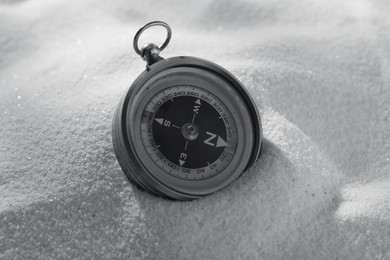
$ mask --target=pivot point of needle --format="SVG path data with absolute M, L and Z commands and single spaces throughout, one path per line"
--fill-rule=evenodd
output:
M 188 124 L 184 124 L 181 129 L 182 130 L 182 134 L 186 139 L 191 141 L 197 139 L 197 138 L 199 135 L 199 130 L 197 126 L 195 124 L 191 123 L 186 123 Z

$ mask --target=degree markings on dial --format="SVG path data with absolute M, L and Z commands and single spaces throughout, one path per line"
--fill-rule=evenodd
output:
M 147 124 L 150 119 L 151 121 L 152 117 L 153 119 L 154 113 L 148 110 L 145 110 L 143 113 L 141 120 L 142 125 L 143 124 Z
M 227 149 L 225 149 L 225 152 L 232 154 L 234 154 L 234 152 Z

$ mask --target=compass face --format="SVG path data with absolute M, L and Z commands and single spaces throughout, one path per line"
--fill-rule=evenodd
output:
M 148 154 L 158 167 L 166 173 L 177 178 L 188 180 L 203 180 L 214 176 L 221 172 L 230 164 L 236 151 L 238 140 L 236 123 L 230 111 L 218 97 L 205 89 L 196 86 L 184 85 L 177 85 L 165 89 L 156 94 L 146 105 L 142 114 L 141 129 L 142 142 Z
M 175 57 L 157 62 L 138 77 L 119 105 L 113 124 L 113 140 L 115 152 L 122 169 L 129 179 L 143 188 L 158 195 L 170 198 L 184 200 L 202 197 L 224 188 L 231 183 L 259 157 L 261 139 L 261 124 L 255 107 L 242 85 L 227 71 L 215 64 L 208 61 L 190 57 Z

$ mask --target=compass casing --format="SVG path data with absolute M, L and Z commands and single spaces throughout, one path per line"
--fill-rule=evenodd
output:
M 191 57 L 180 56 L 164 59 L 148 67 L 134 82 L 117 107 L 113 123 L 113 141 L 115 153 L 119 163 L 129 180 L 147 190 L 160 196 L 173 199 L 184 200 L 199 198 L 219 190 L 233 182 L 242 172 L 253 164 L 260 154 L 262 138 L 262 131 L 260 117 L 253 101 L 240 82 L 230 73 L 218 65 L 207 60 Z M 230 168 L 231 172 L 227 176 L 222 173 L 204 180 L 181 180 L 172 176 L 155 174 L 159 170 L 148 157 L 142 147 L 139 130 L 140 129 L 141 111 L 149 99 L 159 91 L 174 85 L 175 80 L 168 80 L 177 76 L 182 82 L 188 73 L 192 75 L 188 81 L 194 80 L 194 84 L 186 81 L 185 85 L 196 85 L 197 80 L 202 81 L 202 85 L 212 93 L 216 92 L 221 97 L 225 97 L 224 102 L 228 102 L 233 108 L 233 112 L 237 112 L 236 118 L 240 118 L 237 126 L 240 130 L 240 142 L 245 139 L 247 144 L 241 144 L 242 155 L 235 157 L 235 163 L 241 163 L 240 167 L 236 171 L 233 164 Z M 229 86 L 226 90 L 220 85 Z M 153 80 L 158 81 L 153 85 Z M 243 102 L 237 102 L 238 98 Z M 239 107 L 236 103 L 240 103 Z

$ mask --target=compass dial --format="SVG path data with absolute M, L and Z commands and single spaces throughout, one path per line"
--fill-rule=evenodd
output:
M 200 180 L 212 177 L 224 170 L 231 162 L 236 151 L 238 140 L 236 123 L 230 111 L 220 99 L 209 91 L 195 86 L 180 85 L 167 88 L 155 95 L 147 104 L 142 114 L 141 133 L 143 144 L 148 154 L 158 167 L 168 174 L 181 179 L 192 180 Z
M 170 198 L 184 200 L 199 198 L 219 190 L 230 184 L 259 157 L 261 142 L 261 127 L 260 120 L 253 102 L 241 84 L 229 73 L 219 66 L 206 60 L 190 57 L 176 57 L 158 61 L 146 69 L 135 81 L 119 105 L 113 123 L 113 142 L 117 159 L 127 177 L 136 184 L 149 191 L 158 195 Z

